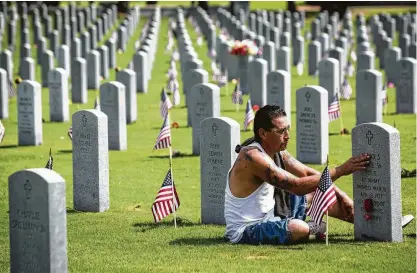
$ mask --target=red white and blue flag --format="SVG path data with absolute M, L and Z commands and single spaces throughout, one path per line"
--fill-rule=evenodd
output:
M 171 170 L 169 170 L 158 193 L 154 202 L 152 206 L 152 212 L 155 222 L 159 222 L 164 218 L 178 209 L 180 205 L 180 201 L 178 197 L 173 179 L 172 180 Z
M 167 115 L 166 115 L 162 126 L 159 134 L 157 138 L 156 143 L 154 146 L 154 150 L 158 149 L 162 149 L 167 148 L 171 146 L 171 132 L 169 123 L 168 118 L 169 117 L 167 112 Z
M 253 111 L 250 98 L 249 98 L 247 102 L 245 117 L 244 124 L 244 129 L 246 132 L 249 126 L 254 120 L 255 116 Z
M 351 96 L 353 92 L 351 87 L 347 79 L 348 78 L 344 78 L 344 80 L 341 86 L 341 93 L 340 91 L 342 98 L 343 98 L 347 100 L 350 99 Z
M 387 88 L 387 84 L 384 84 L 382 90 L 382 102 L 383 108 L 388 102 L 388 97 Z
M 331 104 L 329 106 L 328 110 L 329 122 L 336 120 L 340 117 L 340 106 L 338 96 L 338 94 L 336 94 L 335 98 Z
M 316 190 L 313 197 L 311 205 L 306 214 L 311 217 L 316 224 L 320 225 L 322 221 L 323 215 L 337 200 L 335 192 L 335 188 L 333 184 L 329 173 L 328 166 L 326 166 L 321 176 L 320 181 Z
M 234 91 L 232 95 L 232 103 L 235 104 L 243 104 L 242 90 L 241 92 L 240 87 L 239 81 L 237 81 Z
M 161 93 L 160 110 L 160 114 L 162 118 L 165 118 L 168 114 L 169 110 L 172 108 L 172 104 L 169 98 L 166 93 L 165 89 L 162 89 Z

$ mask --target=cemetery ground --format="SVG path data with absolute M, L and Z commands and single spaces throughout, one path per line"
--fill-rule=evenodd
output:
M 49 93 L 47 88 L 42 88 L 43 145 L 35 147 L 17 147 L 17 114 L 16 97 L 10 100 L 10 118 L 2 121 L 6 129 L 6 136 L 0 147 L 0 272 L 9 272 L 9 254 L 8 176 L 22 169 L 44 167 L 48 159 L 48 152 L 51 147 L 54 160 L 53 169 L 66 180 L 68 256 L 69 272 L 76 272 L 270 272 L 274 271 L 287 272 L 414 272 L 416 267 L 416 220 L 403 229 L 404 243 L 362 242 L 354 240 L 353 225 L 331 218 L 329 224 L 329 247 L 322 241 L 311 240 L 307 243 L 284 246 L 261 246 L 231 245 L 223 240 L 225 226 L 200 224 L 200 158 L 191 154 L 191 128 L 187 128 L 187 115 L 183 93 L 180 106 L 171 110 L 171 123 L 177 122 L 180 128 L 172 128 L 172 149 L 181 153 L 173 159 L 173 175 L 181 204 L 176 214 L 178 227 L 174 228 L 172 214 L 158 224 L 154 224 L 151 212 L 151 206 L 169 167 L 168 149 L 152 151 L 162 123 L 159 113 L 160 91 L 166 81 L 165 74 L 169 65 L 170 54 L 164 54 L 169 19 L 163 17 L 159 34 L 158 47 L 148 94 L 137 93 L 138 121 L 127 126 L 128 147 L 126 151 L 109 151 L 110 199 L 110 210 L 103 213 L 86 213 L 73 210 L 72 169 L 72 144 L 66 133 L 72 122 L 58 123 L 49 122 Z M 389 102 L 384 111 L 383 122 L 397 127 L 400 133 L 401 143 L 401 167 L 410 170 L 416 167 L 416 115 L 395 114 L 395 87 L 388 90 Z M 329 165 L 334 168 L 351 156 L 351 135 L 339 135 L 340 119 L 329 124 Z M 318 79 L 306 75 L 307 65 L 303 76 L 297 76 L 296 68 L 292 66 L 292 89 L 291 138 L 288 149 L 291 154 L 296 155 L 295 91 L 305 85 L 318 85 Z M 239 122 L 243 128 L 245 98 L 238 113 L 230 100 L 234 86 L 230 82 L 227 88 L 221 88 L 221 116 L 229 117 Z M 402 178 L 402 213 L 416 215 L 416 178 Z M 354 93 L 350 101 L 341 101 L 343 124 L 350 132 L 355 125 L 355 78 L 349 78 Z M 117 55 L 117 66 L 126 68 L 134 53 L 134 42 L 138 38 L 145 19 L 141 16 L 141 23 L 127 46 L 127 51 Z M 199 57 L 203 60 L 205 69 L 211 72 L 206 43 L 200 48 L 196 43 L 196 34 L 188 21 L 187 28 Z M 87 104 L 70 104 L 71 115 L 79 109 L 92 109 L 97 92 L 89 89 Z M 336 180 L 336 185 L 352 196 L 352 176 Z M 14 54 L 14 67 L 16 74 L 19 66 L 18 54 Z M 253 135 L 251 131 L 241 133 L 241 141 Z M 40 66 L 36 66 L 36 78 L 40 83 Z M 309 165 L 322 172 L 324 165 Z M 115 80 L 115 72 L 111 71 L 109 80 Z M 37 51 L 32 48 L 32 56 L 36 60 Z M 393 45 L 398 45 L 398 39 L 394 39 Z M 20 44 L 17 36 L 17 53 Z M 311 29 L 308 23 L 306 29 Z

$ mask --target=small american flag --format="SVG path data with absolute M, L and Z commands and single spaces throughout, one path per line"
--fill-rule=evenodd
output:
M 165 118 L 168 114 L 169 110 L 172 108 L 172 104 L 169 98 L 166 93 L 165 89 L 163 88 L 161 92 L 160 110 L 160 114 L 162 118 Z
M 207 56 L 211 59 L 214 60 L 217 55 L 217 53 L 215 49 L 212 49 L 207 52 Z
M 173 100 L 173 105 L 175 106 L 180 104 L 180 99 L 179 84 L 177 80 L 175 80 L 175 82 L 174 80 L 172 84 Z
M 71 140 L 72 140 L 72 126 L 70 126 L 68 131 L 68 135 Z
M 328 110 L 329 122 L 336 120 L 340 117 L 340 106 L 338 98 L 338 94 L 336 94 L 335 98 L 333 101 L 329 106 Z
M 352 50 L 350 56 L 353 62 L 356 62 L 357 61 L 357 57 L 355 52 L 356 51 Z
M 16 96 L 16 91 L 13 84 L 10 80 L 7 81 L 8 85 L 8 92 L 9 98 L 11 98 L 15 96 Z
M 203 44 L 203 40 L 202 36 L 198 36 L 197 40 L 197 44 L 198 46 L 202 46 Z
M 227 72 L 223 73 L 222 72 L 219 78 L 218 85 L 220 88 L 225 86 L 227 83 Z
M 255 117 L 254 114 L 252 107 L 250 97 L 247 102 L 245 118 L 244 123 L 244 129 L 246 132 L 249 126 L 254 120 Z
M 350 99 L 351 96 L 353 91 L 347 79 L 345 78 L 342 84 L 341 89 L 341 95 L 343 98 L 347 100 Z
M 328 170 L 328 166 L 326 166 L 321 176 L 320 181 L 316 190 L 313 197 L 311 205 L 306 214 L 312 218 L 316 224 L 320 225 L 322 221 L 323 215 L 328 209 L 330 207 L 337 201 L 335 191 L 334 185 L 333 184 Z
M 297 67 L 296 65 L 298 75 L 300 76 L 303 75 L 304 70 L 304 66 L 302 62 L 298 62 Z
M 305 38 L 307 41 L 311 40 L 312 37 L 311 32 L 307 31 L 305 33 Z
M 172 54 L 171 57 L 171 59 L 175 61 L 179 61 L 179 57 L 180 57 L 179 53 L 177 49 L 175 49 Z
M 382 90 L 382 105 L 385 106 L 388 102 L 387 84 L 384 84 Z
M 180 201 L 177 194 L 173 179 L 172 180 L 171 170 L 169 170 L 158 193 L 154 202 L 152 206 L 152 212 L 154 219 L 156 223 L 160 221 L 164 218 L 178 209 L 180 205 Z
M 51 152 L 51 147 L 49 153 L 49 158 L 47 163 L 45 167 L 46 168 L 52 170 L 53 168 L 53 158 Z
M 94 104 L 94 109 L 100 111 L 101 111 L 100 103 L 99 102 L 99 97 L 96 97 Z
M 239 81 L 237 81 L 234 91 L 232 95 L 232 103 L 235 104 L 243 104 L 242 92 L 240 90 L 240 86 Z
M 346 68 L 345 69 L 346 74 L 350 77 L 352 77 L 354 73 L 355 70 L 353 64 L 349 61 L 347 64 Z
M 154 150 L 158 149 L 162 149 L 167 148 L 171 146 L 171 132 L 169 123 L 168 118 L 168 112 L 167 115 L 166 115 L 162 126 L 159 134 L 157 138 L 156 143 L 154 147 Z
M 5 135 L 5 128 L 1 121 L 0 122 L 0 144 L 3 140 Z

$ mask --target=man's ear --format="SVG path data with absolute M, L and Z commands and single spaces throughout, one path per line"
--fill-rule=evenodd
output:
M 262 128 L 261 127 L 258 131 L 258 135 L 259 135 L 261 139 L 265 139 L 266 135 L 266 130 Z

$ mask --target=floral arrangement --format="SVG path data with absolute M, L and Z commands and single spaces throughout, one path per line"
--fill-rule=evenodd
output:
M 229 52 L 233 55 L 245 56 L 252 55 L 258 55 L 262 52 L 261 51 L 256 45 L 253 41 L 247 39 L 242 41 L 237 40 L 229 42 Z

